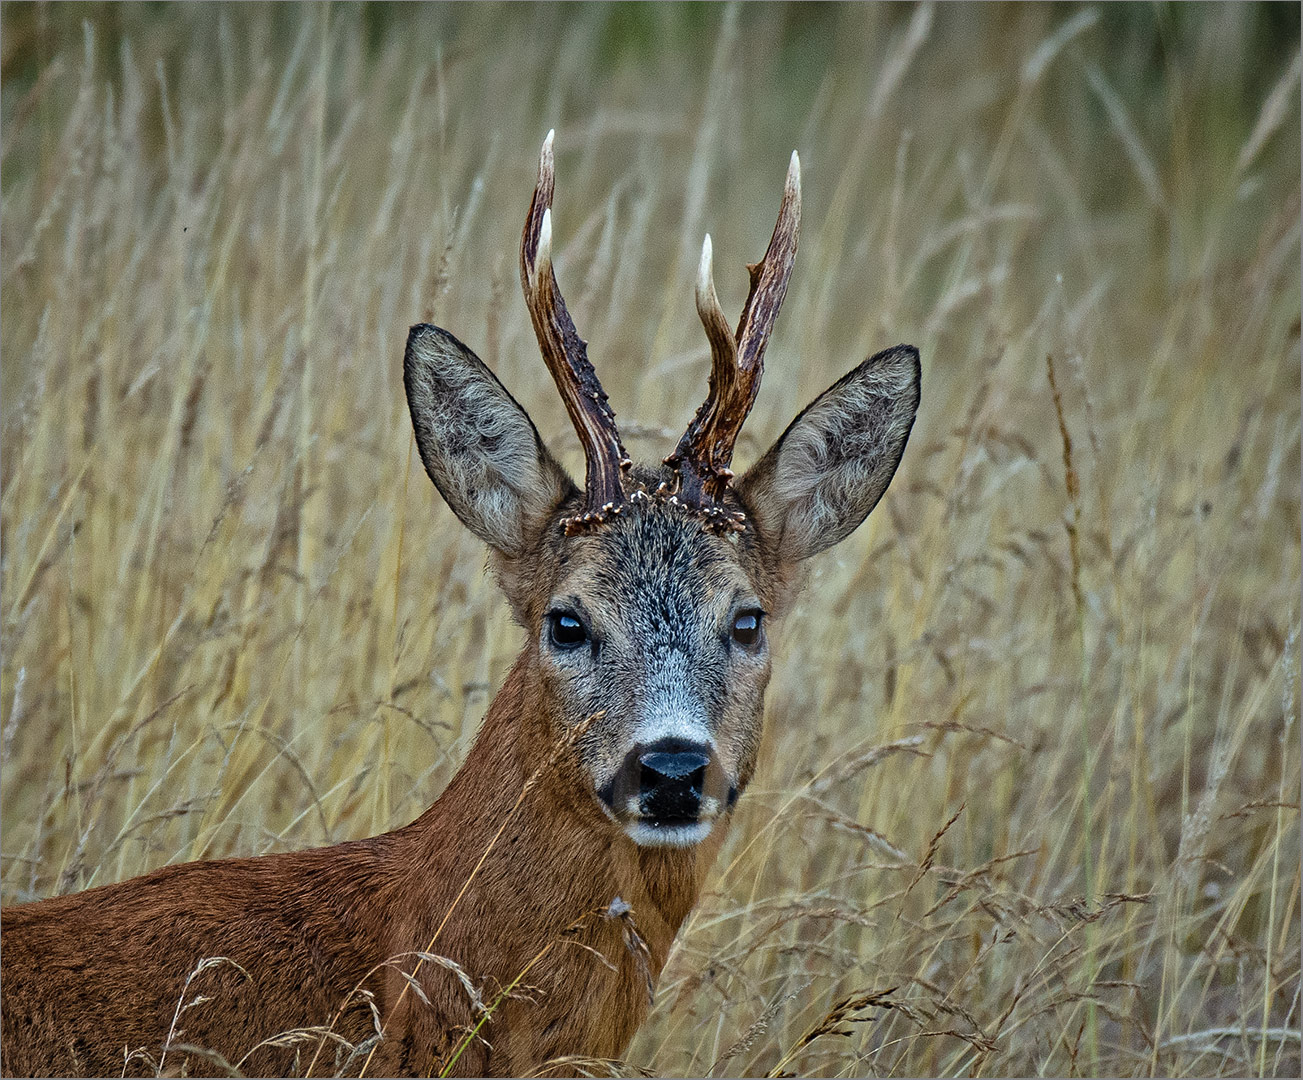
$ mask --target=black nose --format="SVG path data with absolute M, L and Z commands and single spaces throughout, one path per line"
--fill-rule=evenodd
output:
M 665 742 L 649 747 L 638 756 L 640 806 L 645 815 L 663 824 L 687 824 L 697 821 L 707 768 L 711 760 L 707 748 L 689 744 Z

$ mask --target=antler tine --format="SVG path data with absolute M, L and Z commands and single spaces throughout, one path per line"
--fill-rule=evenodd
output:
M 712 517 L 723 514 L 715 504 L 721 499 L 732 475 L 729 467 L 736 440 L 758 392 L 765 348 L 785 295 L 797 248 L 800 220 L 800 166 L 798 154 L 793 151 L 775 229 L 762 261 L 749 265 L 750 291 L 735 334 L 731 334 L 715 293 L 712 274 L 712 249 L 709 235 L 705 237 L 696 290 L 697 308 L 711 346 L 712 364 L 708 395 L 667 463 L 678 468 L 680 500 Z
M 748 264 L 751 286 L 736 333 L 740 367 L 744 370 L 755 367 L 757 381 L 762 367 L 763 353 L 785 296 L 798 245 L 801 207 L 800 164 L 798 153 L 793 150 L 785 182 L 784 192 L 774 231 L 764 257 L 758 264 Z
M 710 378 L 712 396 L 727 397 L 731 395 L 738 373 L 738 354 L 735 340 L 718 300 L 713 280 L 711 236 L 705 234 L 696 287 L 696 307 L 711 347 L 712 363 Z
M 537 182 L 522 236 L 521 275 L 526 302 L 544 360 L 556 384 L 584 450 L 586 461 L 586 513 L 567 522 L 567 533 L 579 532 L 617 512 L 625 501 L 620 472 L 631 464 L 622 444 L 611 407 L 587 355 L 585 341 L 578 335 L 556 281 L 551 258 L 551 210 L 555 171 L 553 151 L 554 132 L 550 131 L 542 146 Z

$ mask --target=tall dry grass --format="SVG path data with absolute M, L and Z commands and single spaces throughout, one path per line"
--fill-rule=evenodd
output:
M 1300 139 L 1297 7 L 497 7 L 37 6 L 9 3 L 3 18 L 2 306 L 3 896 L 6 904 L 113 881 L 174 861 L 326 844 L 406 823 L 442 790 L 520 643 L 471 540 L 414 462 L 398 366 L 408 324 L 436 320 L 479 350 L 575 466 L 580 459 L 518 298 L 515 256 L 541 136 L 558 128 L 557 271 L 635 453 L 664 455 L 704 392 L 707 349 L 690 302 L 696 251 L 710 230 L 724 308 L 735 311 L 771 226 L 789 151 L 801 151 L 806 199 L 803 247 L 740 458 L 752 459 L 806 400 L 871 351 L 907 340 L 924 350 L 924 403 L 900 474 L 870 523 L 818 564 L 802 604 L 781 629 L 763 762 L 700 904 L 684 928 L 627 1065 L 664 1074 L 1299 1075 Z

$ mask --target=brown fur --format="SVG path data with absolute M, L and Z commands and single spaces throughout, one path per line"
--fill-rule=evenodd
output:
M 510 820 L 431 951 L 459 963 L 491 1003 L 537 953 L 547 952 L 525 977 L 529 991 L 506 999 L 454 1066 L 455 1075 L 518 1075 L 562 1053 L 620 1055 L 646 1012 L 649 992 L 719 841 L 694 849 L 638 849 L 579 788 L 564 783 L 574 764 L 563 756 L 512 813 L 521 789 L 553 750 L 526 654 L 498 694 L 466 763 L 434 806 L 411 825 L 383 836 L 304 852 L 171 866 L 129 881 L 3 911 L 3 1069 L 6 1075 L 119 1075 L 131 1050 L 147 1050 L 126 1071 L 149 1074 L 162 1053 L 188 975 L 203 957 L 224 956 L 243 967 L 220 965 L 196 975 L 185 999 L 212 998 L 181 1013 L 172 1041 L 215 1050 L 233 1064 L 260 1041 L 293 1028 L 330 1022 L 355 986 L 370 989 L 387 1029 L 369 1076 L 437 1072 L 473 1015 L 468 995 L 453 973 L 426 963 L 419 975 L 429 1006 L 410 991 L 393 1011 L 405 980 L 394 970 L 372 970 L 385 958 L 425 948 L 503 820 Z M 319 1040 L 310 1038 L 293 1047 L 259 1049 L 239 1066 L 252 1075 L 287 1075 L 305 1070 Z M 373 1032 L 370 1010 L 360 1001 L 337 1027 L 343 1036 L 358 1042 Z M 644 961 L 634 939 L 624 942 L 628 917 L 606 914 L 616 896 L 632 907 L 632 928 L 649 950 Z M 313 1072 L 327 1076 L 336 1069 L 334 1046 L 328 1045 Z M 211 1060 L 190 1061 L 190 1072 L 212 1073 Z M 171 1050 L 163 1067 L 181 1066 L 186 1053 Z

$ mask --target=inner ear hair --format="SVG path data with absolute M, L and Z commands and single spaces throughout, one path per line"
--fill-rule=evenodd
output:
M 789 562 L 803 560 L 834 545 L 854 531 L 880 500 L 899 465 L 916 413 L 920 395 L 921 369 L 917 348 L 902 344 L 872 356 L 835 383 L 801 412 L 767 453 L 740 479 L 738 490 L 767 543 L 776 545 L 779 558 Z
M 567 474 L 547 450 L 529 416 L 481 360 L 453 335 L 438 327 L 421 323 L 410 330 L 404 361 L 404 378 L 418 450 L 427 472 L 453 512 L 479 538 L 508 559 L 522 554 L 553 508 L 577 490 Z

